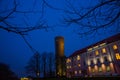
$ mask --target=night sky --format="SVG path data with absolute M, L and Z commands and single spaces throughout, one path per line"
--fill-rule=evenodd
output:
M 67 56 L 71 55 L 74 51 L 81 49 L 97 42 L 115 34 L 117 33 L 115 32 L 107 32 L 103 33 L 101 29 L 101 35 L 96 35 L 93 37 L 89 37 L 85 36 L 82 38 L 77 34 L 74 32 L 76 29 L 80 29 L 74 24 L 73 24 L 70 26 L 64 25 L 62 19 L 66 14 L 61 10 L 58 10 L 52 9 L 46 6 L 44 11 L 45 11 L 43 15 L 44 16 L 43 21 L 50 26 L 54 27 L 53 28 L 49 28 L 47 32 L 45 29 L 42 29 L 29 32 L 27 36 L 26 34 L 26 37 L 28 41 L 39 53 L 48 52 L 48 53 L 50 52 L 55 53 L 55 42 L 54 40 L 56 36 L 62 36 L 64 37 L 65 47 L 65 55 Z M 3 62 L 9 65 L 12 70 L 16 72 L 19 76 L 24 76 L 25 70 L 24 68 L 26 65 L 31 56 L 34 54 L 30 49 L 21 36 L 15 33 L 9 32 L 5 31 L 7 30 L 0 29 L 0 62 Z M 31 9 L 32 10 L 38 11 L 41 9 L 40 4 L 41 6 L 41 2 L 40 0 L 36 0 L 35 3 L 34 0 L 17 0 L 18 2 L 19 7 L 17 8 L 20 10 L 24 10 L 26 11 Z M 34 26 L 38 24 L 39 24 L 39 19 L 41 18 L 41 14 L 39 12 L 35 13 L 25 14 L 28 16 L 25 19 L 29 25 L 33 25 Z M 16 24 L 14 25 L 16 25 L 24 27 L 24 18 L 22 15 L 24 14 L 20 13 L 22 14 L 14 14 L 14 17 L 11 18 L 6 21 Z M 60 8 L 64 9 L 65 7 L 65 1 L 63 0 L 56 0 L 50 1 L 52 0 L 46 0 L 50 3 L 49 4 L 53 5 L 53 7 L 60 9 Z M 4 9 L 9 7 L 9 8 L 13 6 L 12 1 L 13 0 L 0 0 L 0 9 L 1 11 Z M 80 4 L 81 6 L 85 6 L 93 4 L 93 0 L 80 0 Z M 5 25 L 1 23 L 0 21 L 0 25 Z M 1 14 L 0 12 L 0 15 L 4 15 L 3 13 Z M 34 4 L 32 3 L 34 2 Z M 8 6 L 5 6 L 6 5 Z

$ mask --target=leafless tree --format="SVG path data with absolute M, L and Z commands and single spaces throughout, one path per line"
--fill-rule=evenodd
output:
M 55 72 L 55 55 L 52 53 L 48 53 L 48 57 L 47 61 L 48 65 L 48 73 L 47 71 L 48 75 L 49 76 L 51 77 L 54 76 Z
M 12 32 L 21 36 L 26 43 L 32 51 L 34 53 L 35 53 L 38 51 L 34 49 L 27 40 L 26 37 L 27 36 L 29 32 L 36 30 L 46 29 L 44 30 L 48 31 L 49 27 L 50 28 L 46 22 L 44 18 L 44 13 L 47 7 L 53 8 L 47 3 L 47 1 L 46 0 L 0 0 L 0 29 L 2 29 L 9 32 Z M 34 19 L 35 19 L 38 18 L 34 23 L 33 20 Z M 33 16 L 34 14 L 34 18 Z
M 33 55 L 30 59 L 26 67 L 25 66 L 26 72 L 29 76 L 33 76 L 33 75 L 37 77 L 40 77 L 40 66 L 41 62 L 40 61 L 40 57 L 41 57 L 39 53 L 37 53 Z
M 110 32 L 112 31 L 119 32 L 120 32 L 120 0 L 94 0 L 96 1 L 92 0 L 88 0 L 91 1 L 92 5 L 90 3 L 88 7 L 81 7 L 80 3 L 82 2 L 81 0 L 73 1 L 74 0 L 70 0 L 72 1 L 66 0 L 68 4 L 68 6 L 66 11 L 67 17 L 66 15 L 64 19 L 65 21 L 68 25 L 69 25 L 74 23 L 78 25 L 79 27 L 78 31 L 76 32 L 80 35 L 87 35 L 97 33 L 99 34 L 100 32 L 100 30 L 105 31 L 109 30 L 110 29 L 109 33 Z M 86 4 L 83 4 L 87 6 L 87 2 L 89 1 L 86 0 Z M 75 5 L 74 3 L 75 2 Z M 112 27 L 114 28 L 111 28 Z

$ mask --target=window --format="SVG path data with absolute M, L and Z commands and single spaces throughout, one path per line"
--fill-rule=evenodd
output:
M 70 63 L 71 61 L 72 60 L 68 58 L 66 62 L 66 63 Z
M 118 49 L 117 45 L 113 45 L 113 49 L 115 50 Z
M 99 55 L 98 49 L 97 51 L 95 51 L 96 56 Z
M 91 61 L 91 65 L 93 65 L 94 64 L 92 59 Z
M 77 56 L 77 60 L 80 60 L 80 56 L 78 54 Z
M 67 66 L 67 69 L 69 69 L 69 66 Z
M 93 67 L 91 70 L 92 70 L 92 73 L 96 72 L 95 71 Z
M 120 60 L 120 54 L 118 53 L 115 54 L 117 60 Z
M 77 71 L 73 72 L 76 74 L 77 74 Z
M 81 66 L 79 62 L 78 67 L 80 67 Z
M 102 51 L 104 53 L 106 53 L 106 48 L 103 48 Z
M 102 68 L 100 67 L 98 67 L 98 71 L 101 72 L 102 70 Z
M 100 59 L 98 57 L 97 62 L 98 63 L 100 63 Z
M 79 74 L 81 74 L 81 70 L 79 70 Z
M 106 62 L 108 62 L 108 59 L 105 55 L 104 60 Z
M 107 66 L 106 69 L 108 71 L 110 71 L 110 66 Z

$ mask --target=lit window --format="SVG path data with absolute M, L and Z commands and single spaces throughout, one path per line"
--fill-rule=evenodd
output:
M 80 60 L 80 56 L 78 54 L 77 56 L 77 60 Z
M 79 74 L 81 74 L 81 70 L 79 70 Z
M 77 71 L 73 72 L 76 74 L 77 74 Z
M 107 66 L 106 70 L 109 71 L 110 71 L 110 66 Z
M 69 66 L 67 66 L 67 69 L 69 69 Z
M 78 68 L 79 67 L 82 65 L 78 64 Z
M 99 55 L 98 49 L 97 51 L 95 51 L 96 56 Z
M 99 66 L 98 71 L 101 72 L 102 70 L 101 66 L 100 68 Z
M 120 54 L 118 53 L 115 54 L 117 60 L 120 60 Z
M 117 49 L 117 45 L 113 45 L 113 49 L 116 50 Z
M 69 63 L 71 62 L 71 59 L 68 58 L 66 62 Z
M 104 47 L 102 50 L 103 53 L 106 53 L 106 49 Z

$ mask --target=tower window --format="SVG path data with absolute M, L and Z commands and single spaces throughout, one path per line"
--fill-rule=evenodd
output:
M 113 45 L 113 49 L 115 50 L 118 49 L 117 45 Z

